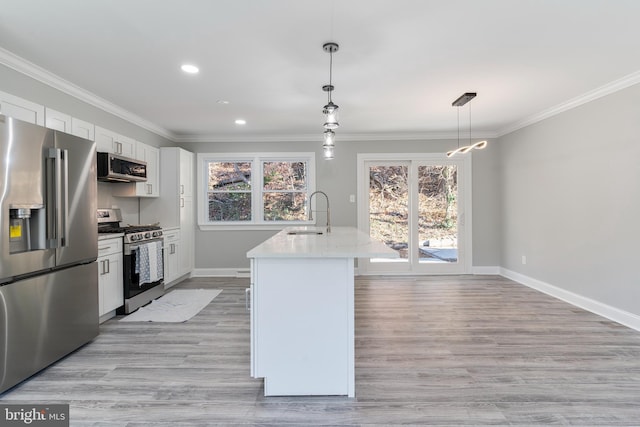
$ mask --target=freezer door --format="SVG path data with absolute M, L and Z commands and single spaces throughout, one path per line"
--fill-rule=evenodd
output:
M 98 336 L 99 325 L 98 306 L 98 280 L 97 263 L 93 262 L 1 286 L 0 291 L 0 367 L 0 394 Z
M 55 250 L 47 248 L 45 239 L 46 211 L 45 182 L 46 170 L 45 154 L 54 147 L 53 131 L 0 114 L 0 280 L 0 284 L 15 276 L 54 267 L 55 263 Z M 28 225 L 33 227 L 33 235 L 27 232 Z M 42 239 L 37 239 L 37 234 L 43 234 Z M 28 212 L 29 218 L 25 218 L 24 212 Z M 19 213 L 23 218 L 15 216 Z
M 72 264 L 81 261 L 92 260 L 97 257 L 97 189 L 96 166 L 96 146 L 95 142 L 61 132 L 55 130 L 55 147 L 61 158 L 60 165 L 60 187 L 58 196 L 60 213 L 57 217 L 57 227 L 60 231 L 60 245 L 57 252 L 57 266 Z

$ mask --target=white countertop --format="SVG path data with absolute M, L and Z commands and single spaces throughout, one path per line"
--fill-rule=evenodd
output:
M 365 233 L 353 227 L 332 227 L 331 233 L 326 233 L 325 227 L 287 227 L 269 239 L 247 252 L 247 258 L 398 258 L 399 254 L 382 243 L 373 239 Z M 293 231 L 318 231 L 324 234 L 287 234 Z

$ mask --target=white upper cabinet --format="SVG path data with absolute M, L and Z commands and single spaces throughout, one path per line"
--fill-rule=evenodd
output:
M 71 133 L 71 116 L 49 108 L 45 108 L 45 127 L 67 133 Z
M 94 124 L 72 117 L 71 120 L 71 134 L 93 141 L 95 140 L 95 128 Z
M 104 128 L 97 126 L 95 128 L 95 140 L 97 144 L 97 152 L 106 152 L 121 155 L 125 157 L 135 158 L 136 142 L 133 138 L 130 138 Z
M 144 161 L 147 163 L 147 182 L 136 183 L 137 190 L 137 194 L 142 197 L 159 197 L 159 172 L 160 152 L 158 148 L 148 145 L 138 141 L 136 147 L 136 159 Z
M 45 108 L 45 126 L 48 128 L 53 129 L 91 140 L 95 140 L 95 126 L 91 123 L 72 117 L 69 115 L 49 108 Z
M 0 114 L 13 117 L 20 120 L 42 126 L 45 126 L 45 107 L 4 92 L 0 92 Z
M 136 149 L 135 154 L 132 158 L 146 162 L 147 168 L 147 181 L 127 184 L 117 184 L 112 191 L 112 195 L 120 197 L 159 197 L 160 193 L 160 173 L 159 169 L 160 163 L 160 151 L 158 148 L 136 141 Z
M 180 193 L 181 197 L 189 198 L 193 196 L 193 164 L 194 158 L 193 153 L 188 152 L 184 150 L 179 150 L 179 171 Z

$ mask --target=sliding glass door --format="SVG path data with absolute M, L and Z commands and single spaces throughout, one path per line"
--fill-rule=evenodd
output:
M 470 233 L 465 224 L 465 212 L 470 212 L 470 205 L 465 196 L 470 192 L 468 178 L 470 167 L 468 158 L 449 159 L 442 155 L 424 154 L 397 156 L 398 160 L 390 160 L 388 156 L 360 154 L 358 161 L 358 185 L 359 191 L 358 222 L 359 228 L 398 252 L 399 259 L 381 259 L 359 260 L 359 271 L 364 274 L 458 274 L 468 272 L 470 265 L 469 255 Z

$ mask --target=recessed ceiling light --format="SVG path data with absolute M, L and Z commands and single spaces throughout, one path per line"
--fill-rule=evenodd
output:
M 242 119 L 236 119 L 235 122 L 235 124 L 240 125 L 244 125 L 246 124 L 246 120 Z
M 230 101 L 226 100 L 217 100 L 217 103 L 220 104 L 226 105 L 230 103 Z
M 190 64 L 183 64 L 181 67 L 182 71 L 183 71 L 190 74 L 196 74 L 199 72 L 199 68 L 194 65 Z

